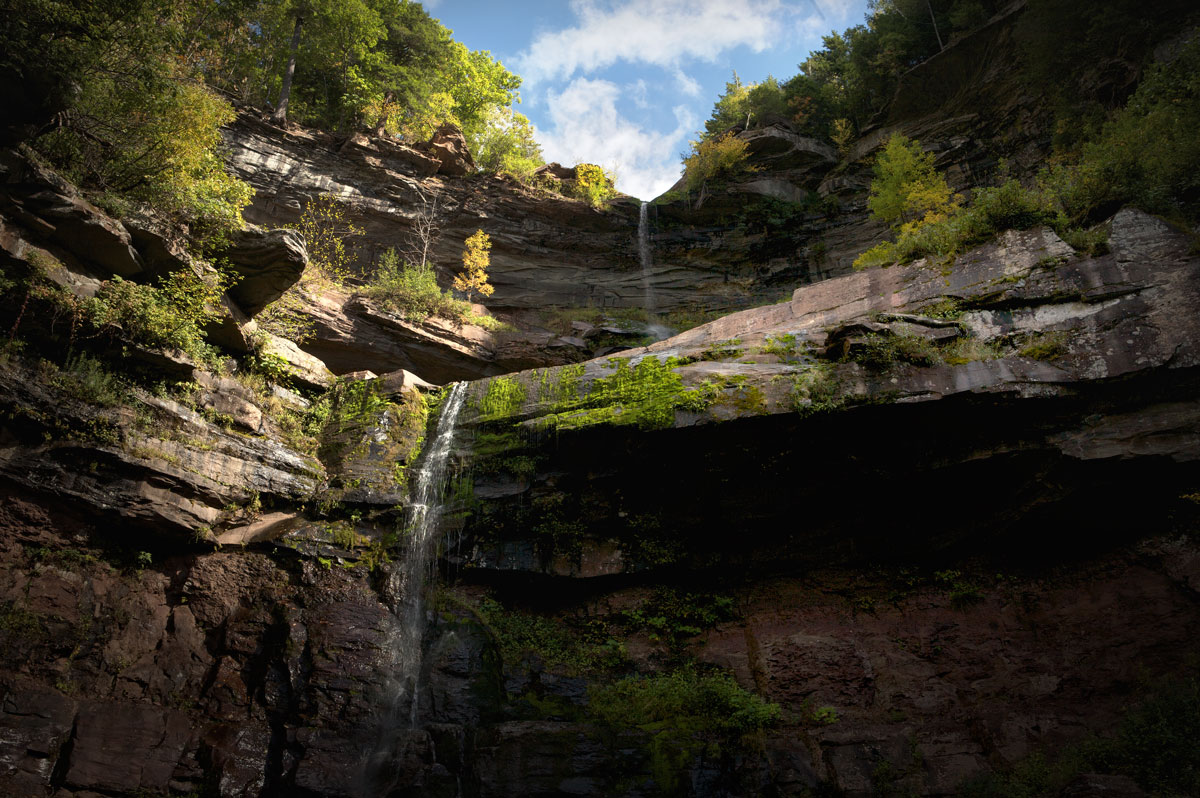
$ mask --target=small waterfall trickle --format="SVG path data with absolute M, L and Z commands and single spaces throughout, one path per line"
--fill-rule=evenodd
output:
M 639 213 L 638 244 L 641 269 L 644 301 L 644 308 L 651 317 L 655 317 L 657 309 L 651 276 L 653 262 L 652 251 L 649 236 L 648 211 L 649 203 L 644 201 L 640 203 Z M 647 332 L 657 340 L 662 340 L 670 336 L 671 332 L 668 328 L 656 322 L 649 322 L 647 326 Z
M 426 626 L 425 593 L 432 574 L 438 543 L 436 536 L 443 509 L 441 497 L 446 486 L 458 415 L 464 403 L 467 383 L 459 382 L 453 385 L 443 404 L 429 444 L 412 483 L 406 527 L 407 533 L 403 556 L 389 572 L 385 594 L 391 598 L 393 612 L 399 622 L 389 652 L 392 659 L 386 694 L 383 698 L 378 741 L 374 751 L 369 752 L 361 774 L 362 782 L 359 793 L 364 798 L 387 794 L 389 761 L 393 754 L 395 737 L 415 725 L 417 716 L 419 679 L 422 662 L 422 641 Z

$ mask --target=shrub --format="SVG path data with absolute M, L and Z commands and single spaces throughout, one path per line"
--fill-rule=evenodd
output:
M 591 688 L 589 710 L 609 726 L 618 730 L 636 728 L 651 734 L 646 744 L 651 760 L 651 768 L 659 789 L 666 793 L 673 793 L 685 768 L 718 737 L 741 736 L 769 727 L 780 719 L 781 708 L 742 688 L 727 672 L 701 670 L 695 667 L 688 667 L 669 673 L 628 677 L 612 684 Z
M 364 289 L 365 293 L 387 308 L 401 313 L 407 320 L 421 322 L 431 315 L 461 321 L 470 314 L 470 306 L 454 298 L 438 286 L 433 268 L 418 268 L 407 262 L 401 262 L 395 250 L 389 249 L 380 257 L 375 273 Z
M 861 349 L 850 358 L 871 368 L 884 368 L 899 362 L 922 366 L 932 366 L 941 362 L 941 357 L 936 346 L 928 339 L 915 335 L 907 334 L 891 335 L 873 334 L 867 336 Z
M 84 316 L 94 328 L 103 331 L 118 331 L 129 340 L 146 346 L 180 350 L 197 362 L 210 363 L 215 361 L 216 351 L 206 343 L 203 326 L 219 317 L 219 298 L 231 280 L 217 272 L 205 278 L 185 269 L 170 274 L 157 286 L 136 283 L 116 277 L 103 283 L 97 294 L 83 304 Z
M 612 175 L 602 167 L 594 164 L 582 163 L 575 166 L 576 175 L 572 189 L 573 196 L 586 202 L 592 207 L 598 209 L 604 207 L 610 198 L 616 195 L 615 181 Z
M 1040 224 L 1060 225 L 1064 217 L 1054 209 L 1051 197 L 1042 189 L 1027 189 L 1014 179 L 1008 179 L 998 186 L 976 189 L 973 193 L 971 204 L 964 208 L 954 203 L 945 214 L 927 214 L 923 220 L 905 222 L 900 225 L 894 242 L 880 242 L 859 255 L 852 264 L 856 270 L 910 261 L 925 256 L 952 257 L 968 247 L 988 241 L 1006 229 L 1026 229 Z
M 745 141 L 728 132 L 718 137 L 692 142 L 693 152 L 684 159 L 686 182 L 689 191 L 700 189 L 710 179 L 726 178 L 756 170 L 747 163 L 749 155 Z
M 55 386 L 88 403 L 108 407 L 120 405 L 127 401 L 127 389 L 120 379 L 96 359 L 85 354 L 81 354 L 69 360 L 63 368 L 55 372 L 51 380 Z

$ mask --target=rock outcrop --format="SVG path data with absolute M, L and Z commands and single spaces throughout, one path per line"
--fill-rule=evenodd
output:
M 238 278 L 228 293 L 246 315 L 252 317 L 280 296 L 299 280 L 308 263 L 308 254 L 303 237 L 294 230 L 285 229 L 269 230 L 250 227 L 232 236 L 229 247 L 223 250 L 220 255 Z

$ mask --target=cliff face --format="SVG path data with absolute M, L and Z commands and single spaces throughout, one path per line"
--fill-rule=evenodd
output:
M 761 171 L 703 197 L 658 202 L 650 211 L 657 307 L 727 308 L 790 294 L 654 343 L 593 357 L 632 336 L 579 322 L 570 336 L 539 329 L 534 312 L 548 305 L 638 306 L 644 299 L 635 203 L 623 198 L 604 212 L 492 178 L 449 177 L 440 159 L 386 140 L 279 131 L 245 114 L 226 132 L 232 167 L 259 191 L 248 217 L 267 226 L 294 223 L 307 196 L 339 195 L 365 233 L 363 260 L 410 242 L 414 217 L 436 194 L 444 227 L 433 256 L 444 275 L 475 228 L 492 235 L 495 306 L 522 325 L 517 333 L 403 318 L 341 291 L 311 299 L 318 331 L 307 352 L 275 339 L 278 374 L 210 373 L 183 354 L 138 344 L 122 332 L 106 343 L 84 337 L 62 296 L 91 297 L 113 272 L 136 281 L 182 267 L 201 269 L 150 216 L 113 219 L 20 151 L 0 153 L 0 304 L 14 340 L 0 350 L 0 793 L 16 796 L 328 796 L 363 797 L 955 795 L 972 779 L 1113 729 L 1145 687 L 1195 672 L 1199 616 L 1200 264 L 1191 234 L 1129 207 L 1108 221 L 1108 255 L 1082 257 L 1047 229 L 1008 232 L 957 259 L 848 273 L 848 259 L 878 233 L 863 213 L 868 154 L 895 129 L 933 144 L 960 186 L 974 181 L 1000 152 L 1031 166 L 1040 151 L 1038 126 L 999 70 L 1012 24 L 1005 16 L 911 74 L 884 123 L 842 156 L 781 126 L 743 132 Z M 308 257 L 290 232 L 249 230 L 226 253 L 245 278 L 211 333 L 229 353 L 249 350 L 247 316 L 294 282 Z M 415 517 L 438 512 L 435 580 L 407 568 Z M 450 452 L 440 503 L 412 499 L 440 445 Z M 1142 794 L 1123 777 L 1090 776 L 1062 794 Z M 459 416 L 430 383 L 469 378 Z M 406 611 L 417 594 L 427 596 L 414 633 Z M 983 53 L 960 81 L 963 53 Z
M 1042 99 L 1024 86 L 1013 56 L 1019 48 L 1014 31 L 1026 4 L 1014 3 L 1003 13 L 902 76 L 892 102 L 842 154 L 820 142 L 797 135 L 784 122 L 735 133 L 748 144 L 750 173 L 687 194 L 684 180 L 655 202 L 657 222 L 653 238 L 658 268 L 669 269 L 683 263 L 720 274 L 725 282 L 725 308 L 776 299 L 780 290 L 848 273 L 855 257 L 886 234 L 885 226 L 868 218 L 866 203 L 874 154 L 895 133 L 920 141 L 955 190 L 962 191 L 986 182 L 1003 158 L 1014 176 L 1032 176 L 1049 155 L 1052 114 Z
M 619 358 L 527 371 L 472 384 L 457 440 L 463 471 L 450 495 L 443 560 L 456 586 L 439 593 L 424 641 L 403 638 L 388 557 L 414 447 L 424 423 L 423 402 L 399 376 L 339 387 L 315 445 L 287 437 L 262 396 L 209 376 L 195 409 L 136 392 L 126 408 L 98 408 L 27 371 L 22 357 L 5 361 L 4 530 L 2 782 L 11 794 L 429 795 L 657 795 L 669 783 L 692 795 L 798 795 L 825 788 L 863 796 L 885 789 L 953 795 L 965 779 L 1113 724 L 1137 679 L 1165 678 L 1187 668 L 1200 608 L 1200 553 L 1190 541 L 1199 434 L 1196 259 L 1187 236 L 1135 210 L 1112 219 L 1109 256 L 1080 259 L 1049 231 L 1010 232 L 947 269 L 931 263 L 844 276 L 797 290 L 788 302 L 738 313 Z M 680 657 L 731 673 L 737 684 L 781 706 L 782 716 L 747 745 L 710 729 L 680 748 L 656 748 L 654 727 L 614 725 L 593 707 L 596 691 L 623 673 L 669 671 Z M 425 654 L 414 725 L 385 724 L 397 651 L 419 645 Z M 653 621 L 670 596 L 718 596 L 721 608 L 702 621 Z M 602 642 L 603 659 L 578 658 Z

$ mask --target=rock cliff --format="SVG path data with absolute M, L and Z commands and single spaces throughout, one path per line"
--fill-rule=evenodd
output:
M 1037 117 L 998 72 L 1012 20 L 1003 15 L 908 76 L 888 115 L 844 156 L 781 125 L 741 132 L 762 171 L 700 197 L 665 196 L 650 209 L 657 308 L 729 309 L 775 298 L 656 342 L 599 320 L 552 332 L 536 314 L 547 306 L 640 306 L 637 203 L 622 197 L 607 211 L 498 178 L 474 176 L 451 130 L 422 150 L 382 138 L 278 130 L 246 112 L 226 131 L 231 167 L 258 189 L 248 228 L 222 254 L 243 277 L 208 332 L 223 354 L 209 361 L 140 342 L 126 329 L 85 336 L 78 308 L 115 274 L 140 284 L 181 268 L 210 273 L 150 211 L 115 219 L 21 149 L 0 152 L 0 302 L 9 342 L 0 348 L 0 793 L 21 797 L 276 796 L 850 796 L 961 794 L 970 782 L 1116 729 L 1147 690 L 1194 674 L 1200 613 L 1200 261 L 1191 232 L 1129 207 L 1106 222 L 1107 254 L 1078 254 L 1048 229 L 1011 230 L 955 259 L 850 273 L 847 261 L 879 232 L 863 214 L 866 158 L 893 129 L 933 142 L 959 185 L 972 185 L 1001 153 L 1028 167 L 1040 156 L 1039 121 L 1000 147 L 1001 131 Z M 362 267 L 385 248 L 408 246 L 415 218 L 436 196 L 443 229 L 432 257 L 444 279 L 475 228 L 492 235 L 495 305 L 516 331 L 401 319 L 362 296 L 336 290 L 310 300 L 317 333 L 306 348 L 255 333 L 251 317 L 295 281 L 308 259 L 304 241 L 289 229 L 309 196 L 340 196 L 364 231 Z M 450 452 L 430 585 L 404 570 L 415 519 L 432 510 L 411 498 L 435 436 Z M 1127 777 L 1086 773 L 1062 795 L 1144 795 Z M 403 597 L 427 593 L 422 634 L 405 624 Z M 452 437 L 439 437 L 450 396 L 466 397 Z M 409 692 L 397 689 L 399 662 L 417 662 Z M 431 384 L 468 379 L 452 392 Z

